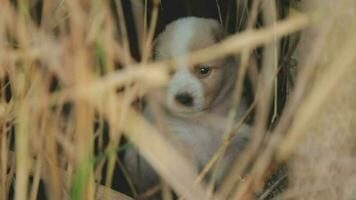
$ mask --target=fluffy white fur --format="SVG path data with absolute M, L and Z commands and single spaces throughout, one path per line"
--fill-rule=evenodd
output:
M 237 66 L 230 60 L 226 59 L 203 64 L 209 66 L 217 66 L 207 78 L 199 78 L 195 76 L 191 66 L 186 66 L 186 59 L 177 60 L 177 69 L 167 87 L 162 90 L 165 95 L 165 99 L 161 106 L 165 112 L 165 120 L 174 140 L 188 152 L 190 156 L 196 164 L 197 168 L 201 169 L 208 161 L 220 145 L 226 123 L 228 112 L 230 108 L 231 93 L 235 79 L 237 70 Z M 204 48 L 217 42 L 223 35 L 223 29 L 216 20 L 192 17 L 187 17 L 173 22 L 167 26 L 165 30 L 160 34 L 157 40 L 157 55 L 158 59 L 172 58 L 186 54 L 192 51 Z M 125 164 L 131 176 L 141 192 L 158 183 L 158 179 L 155 173 L 145 161 L 138 156 L 138 152 L 133 149 L 126 151 Z M 220 166 L 218 177 L 220 179 L 231 161 L 246 144 L 249 136 L 249 125 L 243 125 L 228 148 Z M 191 107 L 185 107 L 177 104 L 174 99 L 175 95 L 184 92 L 191 94 L 194 99 L 194 105 Z M 237 111 L 237 117 L 240 117 L 246 110 L 246 105 L 243 100 Z M 148 120 L 155 122 L 154 116 L 147 107 L 144 112 Z
M 174 76 L 172 78 L 167 87 L 167 92 L 166 99 L 168 106 L 174 106 L 175 102 L 175 95 L 181 93 L 187 93 L 191 94 L 194 100 L 194 106 L 191 108 L 193 112 L 196 111 L 202 110 L 204 105 L 204 100 L 203 87 L 200 81 L 190 73 L 187 69 L 183 68 L 179 69 L 178 69 Z

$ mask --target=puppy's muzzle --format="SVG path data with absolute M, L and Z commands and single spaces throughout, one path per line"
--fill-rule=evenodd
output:
M 193 106 L 194 100 L 192 96 L 188 93 L 179 93 L 181 94 L 177 94 L 175 97 L 175 100 L 180 104 L 184 106 L 189 107 Z

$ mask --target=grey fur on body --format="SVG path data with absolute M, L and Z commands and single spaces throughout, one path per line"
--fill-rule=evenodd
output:
M 218 68 L 211 68 L 211 73 L 207 78 L 196 76 L 196 69 L 185 65 L 185 61 L 178 61 L 177 69 L 171 80 L 163 91 L 165 93 L 161 100 L 160 104 L 164 111 L 165 123 L 178 147 L 182 147 L 184 151 L 192 160 L 196 165 L 198 169 L 202 169 L 214 154 L 221 144 L 227 120 L 228 113 L 230 109 L 233 88 L 238 68 L 235 62 L 230 59 L 223 59 L 215 62 L 202 64 L 202 66 L 213 66 Z M 192 51 L 206 47 L 219 41 L 223 35 L 223 29 L 216 20 L 192 17 L 188 17 L 172 22 L 166 29 L 157 39 L 158 59 L 163 59 L 183 55 Z M 123 160 L 130 175 L 140 192 L 142 192 L 159 183 L 159 179 L 154 171 L 145 160 L 140 157 L 138 151 L 132 148 L 126 151 L 125 159 Z M 217 181 L 220 181 L 231 162 L 245 146 L 248 140 L 250 131 L 250 126 L 244 123 L 232 140 L 224 156 L 220 161 L 217 176 Z M 189 106 L 183 106 L 176 102 L 175 96 L 182 93 L 188 93 L 192 99 L 193 103 Z M 242 99 L 241 103 L 236 111 L 236 118 L 239 119 L 247 109 L 246 101 Z M 148 105 L 144 111 L 145 118 L 154 123 L 155 119 Z

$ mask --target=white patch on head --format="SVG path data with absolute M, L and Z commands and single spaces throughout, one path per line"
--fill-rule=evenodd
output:
M 171 42 L 172 54 L 176 56 L 178 55 L 182 55 L 188 52 L 188 47 L 194 32 L 194 21 L 192 20 L 180 20 L 175 23 L 174 34 Z
M 177 60 L 177 67 L 180 68 L 184 67 L 188 67 L 187 64 L 185 54 L 189 53 L 189 47 L 194 31 L 194 21 L 192 20 L 178 20 L 175 25 L 174 34 L 172 40 L 170 44 L 170 47 L 172 51 L 172 56 L 183 56 L 181 59 Z
M 173 105 L 176 105 L 175 98 L 176 95 L 182 93 L 186 93 L 190 94 L 193 98 L 193 105 L 191 108 L 181 109 L 183 110 L 187 110 L 198 111 L 202 110 L 204 105 L 204 101 L 203 86 L 202 86 L 200 81 L 195 77 L 186 69 L 179 69 L 175 74 L 172 78 L 172 79 L 168 84 L 167 92 L 167 96 L 166 96 L 169 107 L 176 107 Z

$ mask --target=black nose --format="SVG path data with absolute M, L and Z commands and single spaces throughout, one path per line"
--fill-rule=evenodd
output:
M 180 93 L 182 94 L 177 94 L 175 97 L 176 101 L 185 106 L 188 106 L 189 107 L 193 105 L 193 98 L 190 94 L 186 93 Z

